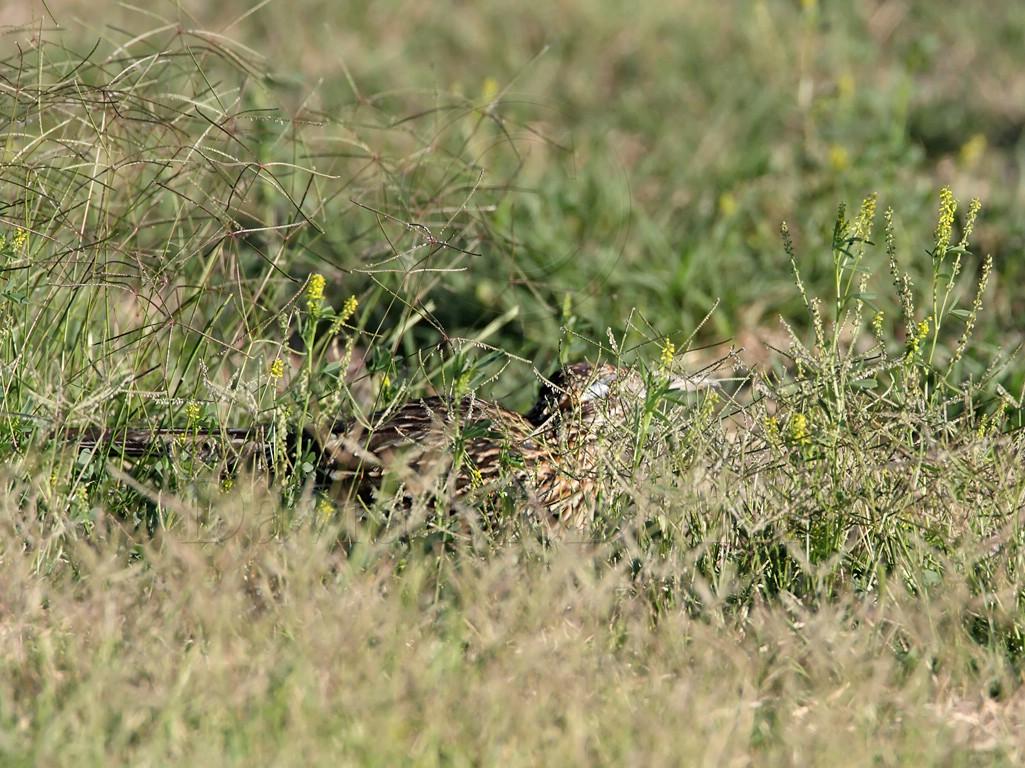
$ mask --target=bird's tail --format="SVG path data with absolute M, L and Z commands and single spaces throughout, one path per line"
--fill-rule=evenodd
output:
M 136 458 L 165 455 L 179 448 L 204 456 L 245 457 L 270 456 L 274 445 L 272 428 L 264 425 L 249 427 L 206 429 L 184 428 L 88 428 L 67 430 L 64 434 L 64 441 L 82 451 L 93 453 L 117 455 L 128 458 Z

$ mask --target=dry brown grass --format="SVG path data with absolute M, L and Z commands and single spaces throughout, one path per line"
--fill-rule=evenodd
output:
M 649 765 L 862 764 L 1017 764 L 1022 758 L 1023 699 L 998 660 L 968 640 L 959 627 L 966 593 L 913 598 L 893 583 L 869 599 L 848 595 L 812 611 L 786 600 L 757 605 L 742 619 L 732 616 L 711 585 L 690 582 L 707 600 L 700 616 L 679 608 L 657 611 L 624 567 L 610 564 L 602 547 L 567 546 L 546 550 L 522 544 L 484 559 L 459 550 L 412 558 L 370 545 L 345 555 L 329 531 L 302 527 L 274 536 L 268 523 L 277 502 L 257 492 L 240 491 L 218 504 L 202 528 L 133 542 L 111 519 L 101 520 L 88 538 L 66 540 L 61 558 L 39 561 L 52 528 L 6 498 L 0 559 L 0 744 L 7 764 L 234 764 L 299 765 L 348 763 Z

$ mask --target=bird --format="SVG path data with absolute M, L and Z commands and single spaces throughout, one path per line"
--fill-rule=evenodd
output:
M 313 450 L 318 487 L 340 503 L 368 505 L 389 489 L 408 498 L 436 495 L 443 488 L 457 502 L 491 502 L 497 495 L 513 493 L 523 499 L 529 517 L 552 533 L 587 533 L 593 523 L 602 473 L 610 465 L 606 453 L 611 440 L 648 393 L 644 378 L 636 369 L 606 363 L 575 362 L 542 379 L 537 401 L 525 415 L 475 395 L 452 400 L 432 395 L 372 414 L 364 424 L 340 421 L 322 429 L 309 428 L 286 437 L 288 455 L 297 455 L 296 439 Z M 241 461 L 274 467 L 273 427 L 261 426 L 204 431 L 192 429 L 88 430 L 69 434 L 85 450 L 102 449 L 129 459 L 165 452 L 182 443 L 203 456 L 229 456 L 235 466 Z M 665 378 L 666 390 L 692 389 L 695 385 L 691 379 Z
M 349 480 L 339 487 L 362 491 L 378 486 L 383 474 L 398 467 L 406 494 L 426 493 L 443 477 L 452 480 L 456 498 L 486 498 L 501 490 L 518 491 L 532 520 L 541 524 L 548 532 L 586 534 L 591 528 L 603 473 L 614 465 L 612 450 L 618 438 L 632 434 L 626 421 L 644 402 L 648 390 L 642 375 L 632 368 L 604 363 L 578 362 L 561 368 L 543 381 L 535 405 L 524 416 L 493 402 L 471 397 L 454 402 L 435 397 L 414 401 L 370 421 L 380 425 L 370 430 L 362 443 L 352 430 L 335 428 L 318 444 L 325 449 L 323 462 L 333 480 Z M 666 376 L 663 381 L 667 391 L 707 387 L 706 381 Z
M 611 471 L 617 471 L 623 439 L 636 434 L 630 420 L 644 408 L 649 391 L 644 377 L 636 369 L 605 363 L 578 362 L 564 366 L 543 382 L 536 403 L 526 416 L 527 420 L 544 433 L 552 459 L 540 467 L 535 480 L 536 496 L 543 511 L 542 520 L 550 530 L 585 534 L 590 531 L 598 505 L 598 492 L 603 484 L 603 477 Z M 711 381 L 658 374 L 652 379 L 658 379 L 665 392 L 692 390 L 714 385 Z
M 318 475 L 332 497 L 344 502 L 357 498 L 367 504 L 388 480 L 407 497 L 430 495 L 447 483 L 453 498 L 484 498 L 500 489 L 505 481 L 529 482 L 526 473 L 536 462 L 549 460 L 546 442 L 524 416 L 499 404 L 472 395 L 454 400 L 433 396 L 408 402 L 396 408 L 374 413 L 365 425 L 344 423 L 311 433 L 310 440 L 318 457 Z

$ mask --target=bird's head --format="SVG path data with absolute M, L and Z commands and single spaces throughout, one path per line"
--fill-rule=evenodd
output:
M 630 368 L 603 363 L 595 364 L 580 362 L 563 367 L 542 383 L 538 399 L 526 418 L 536 427 L 572 419 L 586 425 L 593 425 L 622 420 L 631 410 L 644 404 L 648 391 L 645 379 L 639 371 Z M 688 379 L 670 378 L 667 383 L 668 390 L 688 389 L 691 385 Z

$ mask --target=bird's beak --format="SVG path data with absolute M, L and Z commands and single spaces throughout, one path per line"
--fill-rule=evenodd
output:
M 686 376 L 672 377 L 669 382 L 669 390 L 674 391 L 681 391 L 694 392 L 709 389 L 717 389 L 721 388 L 721 384 L 720 380 L 704 375 L 698 375 L 694 376 Z

